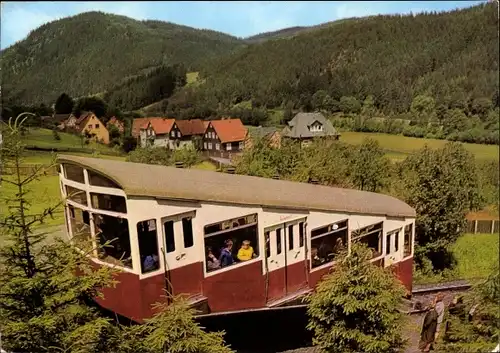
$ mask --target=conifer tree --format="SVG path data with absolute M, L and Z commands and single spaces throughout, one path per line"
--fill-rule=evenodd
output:
M 29 114 L 22 113 L 4 129 L 4 142 L 1 149 L 2 166 L 14 169 L 14 175 L 2 175 L 2 188 L 14 188 L 15 194 L 6 200 L 6 210 L 0 216 L 0 329 L 3 348 L 13 352 L 56 352 L 87 353 L 108 351 L 109 338 L 113 337 L 114 329 L 110 321 L 100 316 L 96 310 L 87 305 L 88 301 L 99 294 L 99 288 L 112 284 L 110 268 L 93 269 L 84 254 L 78 252 L 67 243 L 60 239 L 50 239 L 48 234 L 38 227 L 52 215 L 60 205 L 49 206 L 38 214 L 31 212 L 30 186 L 43 175 L 46 169 L 55 165 L 40 166 L 27 174 L 22 173 L 22 161 L 25 147 L 20 138 L 20 131 Z M 83 276 L 77 276 L 75 272 L 80 272 Z
M 350 256 L 343 254 L 331 273 L 324 277 L 317 287 L 315 293 L 308 297 L 309 330 L 314 331 L 313 343 L 323 351 L 332 353 L 365 352 L 370 353 L 397 352 L 406 345 L 402 335 L 404 316 L 399 310 L 405 290 L 401 284 L 388 269 L 383 269 L 369 262 L 371 255 L 370 251 L 363 245 L 353 243 Z

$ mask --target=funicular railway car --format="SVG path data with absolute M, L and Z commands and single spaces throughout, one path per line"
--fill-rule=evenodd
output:
M 96 245 L 115 238 L 113 246 L 94 251 L 90 260 L 98 266 L 114 266 L 120 269 L 117 287 L 103 289 L 104 298 L 97 301 L 106 308 L 140 323 L 153 314 L 151 305 L 162 300 L 165 287 L 173 294 L 185 294 L 191 304 L 205 314 L 234 312 L 252 309 L 265 309 L 288 305 L 312 291 L 320 279 L 334 266 L 338 252 L 345 246 L 348 250 L 354 241 L 364 242 L 372 249 L 372 261 L 382 266 L 390 266 L 411 293 L 415 211 L 409 205 L 395 198 L 381 194 L 302 183 L 223 173 L 71 156 L 59 156 L 61 194 L 67 198 L 65 212 L 68 234 L 77 247 L 79 239 L 89 239 Z

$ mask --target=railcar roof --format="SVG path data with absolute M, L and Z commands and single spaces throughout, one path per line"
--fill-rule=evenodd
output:
M 288 181 L 194 169 L 185 169 L 172 167 L 66 155 L 60 155 L 58 159 L 59 163 L 69 163 L 76 164 L 103 174 L 121 186 L 128 197 L 135 196 L 170 199 L 233 203 L 233 204 L 296 209 L 377 215 L 382 215 L 392 217 L 415 217 L 415 210 L 403 201 L 387 195 L 363 191 Z

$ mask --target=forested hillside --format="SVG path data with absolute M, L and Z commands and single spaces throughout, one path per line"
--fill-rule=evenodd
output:
M 290 38 L 267 41 L 249 46 L 221 60 L 213 61 L 211 67 L 199 74 L 207 81 L 196 91 L 200 97 L 214 96 L 226 106 L 251 99 L 255 106 L 264 105 L 269 108 L 283 106 L 290 100 L 296 108 L 311 109 L 313 95 L 319 91 L 325 91 L 337 103 L 342 96 L 352 96 L 361 101 L 373 94 L 375 107 L 386 113 L 396 113 L 408 111 L 414 98 L 420 94 L 434 97 L 437 106 L 465 108 L 473 99 L 484 98 L 492 100 L 498 105 L 498 31 L 497 4 L 485 4 L 466 9 L 444 13 L 430 13 L 415 15 L 377 16 L 330 26 L 321 29 L 304 31 Z
M 4 102 L 22 104 L 51 104 L 63 92 L 76 96 L 100 93 L 118 84 L 128 77 L 144 74 L 158 66 L 181 64 L 188 70 L 195 71 L 205 62 L 211 58 L 226 54 L 245 44 L 236 38 L 222 33 L 206 30 L 199 30 L 188 27 L 160 21 L 137 21 L 126 17 L 95 12 L 89 12 L 45 24 L 34 31 L 26 39 L 2 51 L 2 73 Z

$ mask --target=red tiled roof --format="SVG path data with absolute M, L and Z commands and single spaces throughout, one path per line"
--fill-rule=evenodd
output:
M 124 125 L 123 121 L 118 120 L 115 116 L 111 117 L 107 124 L 108 128 L 109 127 L 112 125 L 116 126 L 120 132 L 123 132 L 124 130 Z
M 149 122 L 149 119 L 151 118 L 137 118 L 132 120 L 132 136 L 137 137 L 139 136 L 140 130 L 143 124 Z
M 176 124 L 183 136 L 199 135 L 203 135 L 206 129 L 204 122 L 200 119 L 192 119 L 188 120 L 176 120 L 175 122 Z
M 169 118 L 153 117 L 155 118 L 149 118 L 149 122 L 152 126 L 156 134 L 169 134 L 175 122 L 175 119 Z M 141 130 L 142 129 L 146 128 L 148 124 L 146 123 L 141 126 Z
M 247 135 L 248 130 L 245 128 L 240 119 L 224 119 L 220 120 L 215 120 L 210 122 L 215 130 L 217 135 L 222 143 L 233 142 L 244 141 Z

